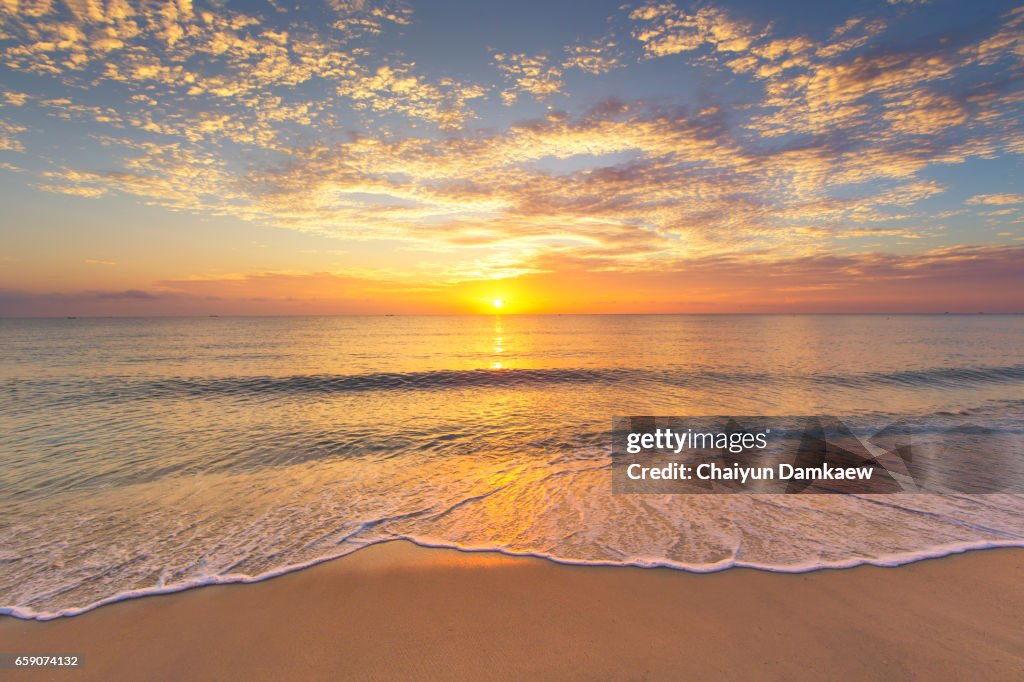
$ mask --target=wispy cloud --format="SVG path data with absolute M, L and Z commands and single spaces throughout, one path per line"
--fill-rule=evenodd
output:
M 978 204 L 989 205 L 1007 205 L 1024 204 L 1024 195 L 1020 194 L 983 194 L 976 195 L 968 199 L 966 203 L 974 205 Z

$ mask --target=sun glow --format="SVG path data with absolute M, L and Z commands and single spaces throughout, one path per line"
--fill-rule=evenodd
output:
M 505 303 L 503 299 L 499 298 L 496 298 L 492 300 L 492 306 L 497 309 L 499 309 L 503 307 Z

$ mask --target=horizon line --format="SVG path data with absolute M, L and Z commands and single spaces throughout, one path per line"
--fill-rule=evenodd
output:
M 312 314 L 196 314 L 112 315 L 42 315 L 0 316 L 0 321 L 27 320 L 126 319 L 231 319 L 361 317 L 472 317 L 476 318 L 590 316 L 625 316 L 638 317 L 661 316 L 872 316 L 975 316 L 983 315 L 996 316 L 1024 316 L 1024 311 L 947 311 L 939 312 L 911 311 L 893 312 L 871 311 L 849 312 L 804 312 L 655 312 L 633 313 L 622 312 L 526 313 L 334 313 Z

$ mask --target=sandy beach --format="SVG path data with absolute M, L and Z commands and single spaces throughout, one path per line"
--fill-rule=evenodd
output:
M 0 649 L 6 652 L 80 654 L 85 664 L 77 670 L 13 671 L 12 679 L 379 679 L 556 678 L 560 679 L 797 678 L 849 678 L 1010 679 L 1024 670 L 1024 630 L 1019 621 L 1024 604 L 1024 550 L 1010 549 L 978 551 L 891 568 L 863 567 L 789 575 L 740 568 L 712 574 L 694 574 L 664 569 L 565 566 L 538 559 L 424 548 L 392 541 L 337 560 L 259 583 L 205 587 L 105 606 L 77 617 L 45 622 L 0 619 Z

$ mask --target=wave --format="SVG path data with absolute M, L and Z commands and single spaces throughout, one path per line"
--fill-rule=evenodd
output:
M 93 400 L 116 401 L 135 398 L 154 398 L 393 391 L 429 391 L 474 388 L 526 388 L 558 384 L 602 385 L 634 385 L 655 384 L 681 386 L 718 385 L 812 384 L 842 388 L 866 388 L 894 385 L 909 388 L 960 387 L 974 385 L 1024 381 L 1024 364 L 992 367 L 940 367 L 927 369 L 840 375 L 832 374 L 793 375 L 701 370 L 661 370 L 626 368 L 498 369 L 478 369 L 324 375 L 260 376 L 196 378 L 177 377 L 154 379 L 112 377 L 66 380 L 13 379 L 3 382 L 11 391 L 58 386 L 64 390 L 62 398 L 82 399 L 82 395 L 70 396 L 69 392 L 79 389 Z
M 896 385 L 906 387 L 955 387 L 991 383 L 1006 383 L 1024 380 L 1024 364 L 998 367 L 942 367 L 919 370 L 868 373 L 844 376 L 840 375 L 826 375 L 819 378 L 823 382 L 831 385 L 852 388 L 862 388 L 874 385 Z

